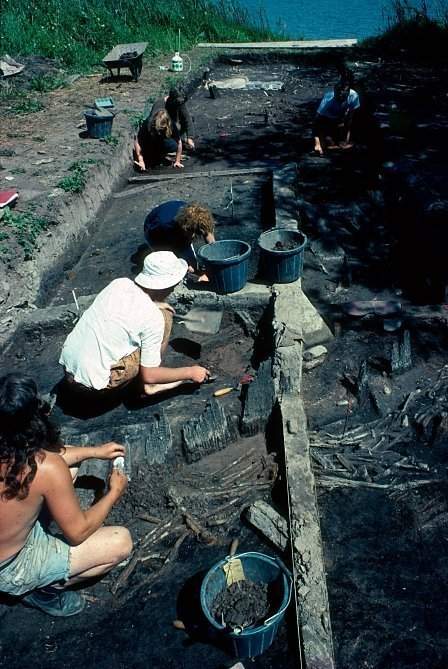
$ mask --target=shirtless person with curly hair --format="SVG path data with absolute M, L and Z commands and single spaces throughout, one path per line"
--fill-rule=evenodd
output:
M 55 616 L 68 616 L 78 614 L 84 607 L 84 598 L 78 593 L 63 588 L 105 574 L 120 562 L 128 557 L 132 549 L 132 540 L 127 528 L 114 526 L 101 527 L 113 505 L 119 500 L 127 486 L 127 477 L 117 469 L 113 469 L 109 482 L 109 490 L 95 505 L 83 511 L 74 490 L 73 481 L 76 470 L 70 468 L 86 459 L 95 458 L 111 460 L 124 454 L 124 447 L 113 442 L 91 447 L 67 447 L 62 444 L 58 429 L 49 421 L 45 406 L 39 399 L 35 382 L 29 376 L 10 374 L 0 378 L 0 592 L 20 598 L 23 603 Z M 44 503 L 63 534 L 61 538 L 49 534 L 40 523 L 39 517 Z
M 146 217 L 144 224 L 144 232 L 145 238 L 152 251 L 167 250 L 173 251 L 177 256 L 187 261 L 190 273 L 198 270 L 195 251 L 192 243 L 196 237 L 202 238 L 205 244 L 215 242 L 214 231 L 215 226 L 213 216 L 207 208 L 196 202 L 189 203 L 179 200 L 173 200 L 161 204 L 150 211 Z M 200 274 L 199 281 L 208 281 L 208 277 L 204 274 Z

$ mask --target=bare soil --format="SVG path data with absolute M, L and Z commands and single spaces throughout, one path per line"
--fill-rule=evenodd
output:
M 268 616 L 270 608 L 268 589 L 268 584 L 256 583 L 245 579 L 229 586 L 220 592 L 215 599 L 212 605 L 212 614 L 217 621 L 221 624 L 224 622 L 229 629 L 244 628 L 251 626 L 261 625 Z

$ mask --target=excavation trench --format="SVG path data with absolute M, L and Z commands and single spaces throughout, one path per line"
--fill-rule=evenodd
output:
M 198 586 L 205 571 L 227 553 L 231 539 L 239 536 L 241 549 L 277 554 L 278 550 L 244 521 L 244 509 L 257 499 L 267 501 L 281 512 L 289 524 L 290 544 L 282 554 L 294 575 L 294 603 L 270 650 L 250 663 L 257 667 L 420 669 L 442 669 L 447 663 L 445 600 L 447 491 L 446 486 L 446 318 L 441 307 L 417 307 L 407 301 L 409 285 L 398 268 L 408 245 L 396 246 L 397 226 L 387 226 L 389 192 L 375 179 L 382 159 L 399 155 L 397 147 L 406 145 L 410 156 L 421 155 L 421 137 L 384 137 L 355 153 L 320 159 L 307 155 L 309 126 L 321 88 L 334 78 L 334 69 L 319 61 L 275 60 L 217 65 L 215 79 L 243 74 L 253 81 L 283 81 L 285 90 L 233 90 L 212 101 L 201 88 L 191 98 L 205 142 L 186 171 L 210 170 L 210 151 L 214 152 L 214 169 L 247 167 L 247 160 L 270 173 L 212 176 L 124 185 L 106 203 L 77 244 L 66 244 L 63 275 L 48 273 L 39 308 L 29 313 L 5 348 L 3 370 L 32 372 L 44 393 L 56 392 L 62 374 L 57 362 L 62 344 L 78 316 L 72 290 L 82 310 L 88 306 L 96 293 L 117 276 L 133 276 L 142 262 L 142 224 L 147 210 L 167 199 L 197 200 L 211 207 L 217 222 L 217 237 L 241 239 L 254 246 L 247 286 L 236 294 L 221 296 L 188 284 L 177 289 L 172 301 L 180 314 L 194 306 L 225 311 L 219 335 L 193 334 L 176 323 L 166 364 L 207 364 L 218 377 L 214 384 L 191 388 L 146 404 L 124 397 L 111 407 L 75 405 L 59 393 L 53 411 L 68 442 L 125 441 L 131 454 L 132 480 L 127 494 L 110 518 L 131 528 L 137 547 L 135 561 L 90 589 L 88 615 L 56 623 L 23 607 L 1 605 L 3 660 L 10 668 L 32 662 L 37 666 L 76 665 L 87 655 L 94 666 L 227 667 L 232 662 L 220 647 L 209 643 L 198 606 Z M 303 288 L 318 310 L 305 297 L 300 281 L 286 286 L 266 286 L 258 275 L 257 236 L 272 225 L 298 227 L 311 240 L 305 260 Z M 90 504 L 103 487 L 108 471 L 93 462 L 81 472 L 78 489 L 83 504 Z M 215 389 L 235 386 L 246 371 L 255 378 L 250 385 L 215 399 Z M 359 61 L 366 92 L 371 81 L 381 81 L 381 71 Z M 387 69 L 388 77 L 403 81 L 400 65 Z M 307 353 L 302 363 L 303 350 L 325 342 L 326 351 Z M 392 93 L 386 89 L 377 108 L 386 109 Z M 172 626 L 174 618 L 183 620 L 188 635 Z M 425 258 L 421 286 L 431 265 L 429 253 Z M 446 134 L 439 130 L 436 142 L 446 146 Z M 323 313 L 335 337 L 317 312 Z

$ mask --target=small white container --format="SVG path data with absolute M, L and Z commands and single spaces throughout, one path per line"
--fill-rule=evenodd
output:
M 179 53 L 180 52 L 175 52 L 175 53 L 171 61 L 171 70 L 174 72 L 182 72 L 183 70 L 183 60 Z

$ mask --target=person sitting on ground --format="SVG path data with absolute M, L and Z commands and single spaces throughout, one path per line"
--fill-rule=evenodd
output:
M 171 161 L 174 168 L 184 168 L 181 162 L 182 156 L 182 142 L 176 126 L 172 124 L 169 114 L 166 110 L 160 110 L 153 116 L 148 117 L 142 124 L 137 134 L 134 139 L 134 163 L 143 171 L 159 165 L 166 160 Z
M 214 221 L 211 212 L 205 207 L 195 202 L 189 203 L 179 200 L 172 200 L 161 204 L 151 210 L 145 218 L 144 227 L 145 239 L 152 250 L 171 250 L 179 257 L 187 261 L 189 271 L 195 273 L 198 269 L 196 255 L 192 243 L 195 237 L 202 237 L 204 243 L 211 243 L 215 242 L 214 231 Z M 207 274 L 200 274 L 198 281 L 208 281 Z
M 313 130 L 314 140 L 314 151 L 322 155 L 325 149 L 330 149 L 339 148 L 348 149 L 352 147 L 351 138 L 351 131 L 353 116 L 355 112 L 360 106 L 360 102 L 359 97 L 355 90 L 351 89 L 349 83 L 344 80 L 342 80 L 335 85 L 333 90 L 326 93 L 323 97 L 318 108 Z
M 84 313 L 64 343 L 59 362 L 64 367 L 66 381 L 73 390 L 94 390 L 108 392 L 124 385 L 137 378 L 140 392 L 151 395 L 174 388 L 185 382 L 202 383 L 208 379 L 210 371 L 198 365 L 173 368 L 161 366 L 161 359 L 166 350 L 172 326 L 174 310 L 165 301 L 187 272 L 187 261 L 176 257 L 171 251 L 159 251 L 150 254 L 145 258 L 143 268 L 133 281 L 128 278 L 115 279 L 99 293 L 93 303 Z
M 23 603 L 55 616 L 72 616 L 84 609 L 85 599 L 78 593 L 64 588 L 102 575 L 130 556 L 133 545 L 129 531 L 123 527 L 102 525 L 114 504 L 119 500 L 127 486 L 127 478 L 120 470 L 113 468 L 109 481 L 109 490 L 99 501 L 87 510 L 81 510 L 73 485 L 74 465 L 91 458 L 110 460 L 125 454 L 124 447 L 113 442 L 90 447 L 67 447 L 62 444 L 58 428 L 48 418 L 48 406 L 40 400 L 34 380 L 27 375 L 9 374 L 0 378 L 0 592 L 20 598 Z M 62 532 L 62 538 L 51 535 L 42 526 L 39 517 L 44 504 Z

